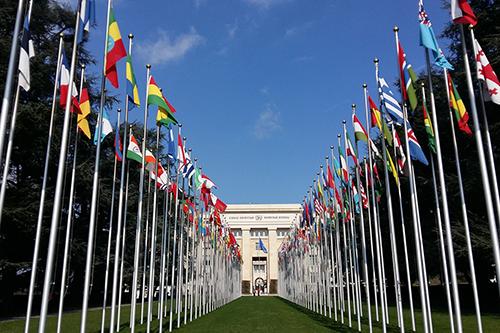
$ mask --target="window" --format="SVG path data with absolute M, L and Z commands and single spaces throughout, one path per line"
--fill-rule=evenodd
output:
M 266 229 L 251 229 L 251 237 L 267 237 L 268 235 L 268 230 Z
M 277 237 L 285 237 L 287 234 L 289 230 L 290 229 L 277 229 Z
M 232 229 L 232 231 L 235 237 L 241 237 L 242 235 L 242 230 L 240 229 Z
M 259 242 L 256 242 L 255 245 L 255 250 L 260 250 L 260 247 Z

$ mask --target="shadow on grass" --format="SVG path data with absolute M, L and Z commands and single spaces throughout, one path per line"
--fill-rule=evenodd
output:
M 306 315 L 311 319 L 315 321 L 324 327 L 335 331 L 336 332 L 346 332 L 344 333 L 353 332 L 358 332 L 357 325 L 355 321 L 353 321 L 353 327 L 348 327 L 346 322 L 344 324 L 337 322 L 333 319 L 310 310 L 287 300 L 280 297 L 276 297 L 283 303 L 297 311 L 302 313 Z M 399 327 L 391 325 L 387 325 L 387 332 L 400 332 Z M 361 318 L 361 322 L 362 326 L 368 326 L 368 318 Z M 382 329 L 382 325 L 376 322 L 372 322 L 372 326 Z M 408 332 L 412 332 L 409 329 Z

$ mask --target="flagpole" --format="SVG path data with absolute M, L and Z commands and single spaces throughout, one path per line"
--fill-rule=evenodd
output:
M 453 120 L 453 116 L 450 108 L 448 108 L 449 114 L 451 132 L 454 151 L 458 185 L 461 204 L 462 215 L 464 226 L 465 236 L 469 266 L 472 285 L 478 332 L 482 333 L 482 324 L 480 307 L 477 286 L 472 245 L 470 235 L 466 203 L 462 180 L 461 167 L 455 131 L 455 126 Z M 447 70 L 444 68 L 443 74 L 446 87 L 449 87 L 450 82 L 448 80 Z M 450 105 L 450 100 L 449 89 L 446 89 L 448 105 Z
M 404 326 L 402 308 L 402 304 L 400 286 L 400 277 L 399 273 L 398 260 L 395 236 L 394 225 L 393 209 L 392 204 L 392 195 L 391 197 L 389 178 L 387 167 L 387 155 L 386 157 L 387 150 L 385 140 L 385 135 L 382 134 L 383 157 L 384 165 L 385 187 L 387 204 L 389 223 L 391 246 L 392 257 L 394 273 L 395 277 L 395 287 L 398 317 L 400 324 L 400 329 L 402 333 L 404 330 Z M 378 72 L 379 60 L 376 58 L 374 61 L 377 74 L 376 78 L 378 79 Z
M 117 294 L 116 296 L 118 273 L 118 268 L 120 257 L 120 250 L 119 246 L 122 230 L 122 219 L 126 220 L 122 217 L 127 213 L 124 214 L 124 183 L 128 181 L 127 152 L 128 146 L 127 148 L 130 132 L 130 128 L 128 122 L 129 102 L 129 98 L 125 97 L 125 104 L 124 127 L 122 145 L 123 145 L 123 149 L 121 165 L 121 171 L 119 187 L 119 195 L 117 213 L 117 228 L 115 240 L 115 250 L 113 268 L 113 275 L 112 292 L 110 324 L 109 329 L 111 333 L 113 333 L 114 321 L 116 308 L 115 307 Z M 128 54 L 130 55 L 132 51 L 132 46 L 134 35 L 129 33 L 128 38 Z M 103 307 L 103 322 L 105 317 L 105 301 Z M 104 328 L 102 326 L 101 333 L 103 333 Z M 125 234 L 125 229 L 122 233 Z M 127 178 L 125 179 L 127 172 Z
M 479 90 L 479 97 L 481 105 L 481 112 L 483 123 L 486 143 L 488 158 L 490 173 L 492 180 L 491 182 L 495 198 L 495 202 L 497 214 L 500 219 L 500 197 L 497 178 L 496 169 L 493 152 L 488 122 L 485 106 L 484 89 L 483 81 L 478 78 L 477 77 L 477 81 Z M 474 31 L 474 26 L 469 25 L 470 34 L 473 45 L 474 46 L 476 41 Z M 476 59 L 475 65 L 477 74 L 479 71 L 478 66 Z M 477 58 L 477 49 L 473 47 L 474 53 Z
M 154 180 L 153 203 L 151 234 L 150 254 L 149 275 L 148 298 L 148 308 L 147 327 L 146 332 L 149 333 L 151 330 L 151 326 L 153 306 L 154 285 L 155 269 L 156 236 L 157 222 L 157 193 L 158 169 L 159 147 L 159 143 L 161 127 L 158 124 L 156 127 L 156 152 L 155 165 L 156 179 Z
M 147 134 L 148 103 L 148 98 L 151 64 L 146 64 L 146 88 L 143 127 L 142 154 L 142 160 L 140 172 L 139 189 L 138 209 L 137 216 L 135 241 L 134 260 L 133 281 L 132 286 L 130 322 L 131 326 L 131 333 L 135 333 L 135 323 L 136 303 L 139 263 L 140 241 L 141 237 L 143 201 L 144 183 L 145 157 Z
M 32 264 L 30 282 L 28 295 L 27 310 L 25 324 L 24 333 L 28 333 L 30 324 L 32 306 L 37 272 L 39 248 L 40 248 L 41 232 L 44 211 L 46 187 L 47 184 L 51 145 L 52 141 L 52 136 L 54 124 L 56 103 L 57 89 L 57 81 L 59 77 L 61 57 L 63 44 L 63 36 L 62 32 L 59 36 L 59 45 L 56 70 L 55 80 L 53 92 L 51 114 L 46 152 L 43 177 L 42 180 L 42 186 L 36 230 L 35 241 Z
M 368 138 L 369 142 L 368 146 L 369 168 L 370 174 L 372 178 L 371 185 L 372 201 L 372 205 L 374 221 L 374 228 L 376 247 L 375 247 L 377 258 L 377 264 L 380 300 L 380 304 L 382 313 L 382 327 L 384 332 L 386 332 L 386 321 L 384 296 L 384 291 L 382 279 L 381 257 L 380 244 L 378 234 L 379 227 L 378 220 L 377 206 L 376 202 L 375 181 L 373 175 L 374 175 L 373 171 L 372 150 L 371 144 L 372 144 L 370 133 L 370 124 L 369 119 L 367 85 L 365 82 L 363 85 L 366 126 L 368 129 Z M 376 300 L 376 286 L 374 283 L 374 295 Z M 378 322 L 378 309 L 376 306 L 376 317 Z M 371 232 L 370 235 L 371 238 Z
M 168 264 L 170 244 L 170 233 L 169 212 L 169 208 L 171 203 L 169 199 L 169 185 L 167 182 L 167 186 L 165 196 L 165 207 L 163 221 L 163 236 L 161 269 L 161 283 L 160 306 L 160 315 L 159 319 L 158 332 L 162 333 L 163 329 L 163 319 L 166 313 L 166 308 L 164 308 L 166 293 L 166 288 L 165 283 L 168 279 L 168 275 L 165 274 L 168 268 Z M 170 183 L 170 168 L 168 165 L 167 170 L 167 178 Z M 166 163 L 169 163 L 168 159 Z
M 439 131 L 439 127 L 436 114 L 436 109 L 432 83 L 431 68 L 428 50 L 424 50 L 426 60 L 427 70 L 427 75 L 431 105 L 432 117 L 432 121 L 435 133 L 436 149 L 439 179 L 439 183 L 442 191 L 441 200 L 442 200 L 445 229 L 447 250 L 450 271 L 452 288 L 453 302 L 456 318 L 456 327 L 458 333 L 462 333 L 461 313 L 458 289 L 458 284 L 456 276 L 456 272 L 454 252 L 451 229 L 451 224 L 449 214 L 448 199 L 447 199 L 445 178 L 441 150 Z
M 185 215 L 182 210 L 180 213 L 181 215 L 179 226 L 180 234 L 178 264 L 178 273 L 177 271 L 178 277 L 177 284 L 178 288 L 176 298 L 177 304 L 176 302 L 177 318 L 177 328 L 179 328 L 181 324 L 182 305 L 183 285 L 183 277 L 184 259 L 183 261 L 184 253 L 184 227 Z M 185 178 L 183 175 L 182 184 L 184 201 L 186 197 L 185 186 Z M 183 137 L 184 147 L 186 147 L 186 137 Z M 188 187 L 190 186 L 188 182 Z
M 66 282 L 67 268 L 69 259 L 70 238 L 72 225 L 73 211 L 73 204 L 75 189 L 76 162 L 77 158 L 79 133 L 78 126 L 78 122 L 76 122 L 75 131 L 75 136 L 73 156 L 72 171 L 70 183 L 69 201 L 68 206 L 67 220 L 63 260 L 63 264 L 61 276 L 61 282 L 59 298 L 59 304 L 57 322 L 57 333 L 61 333 L 61 325 L 63 312 L 65 292 L 67 287 Z M 79 95 L 80 97 L 83 89 L 85 66 L 83 63 L 81 67 Z
M 73 83 L 76 67 L 77 50 L 78 44 L 79 24 L 80 18 L 79 11 L 77 11 L 70 72 L 63 124 L 63 128 L 61 136 L 61 142 L 57 173 L 52 216 L 51 221 L 45 273 L 39 324 L 39 333 L 43 333 L 45 330 L 52 279 L 53 268 L 55 259 L 55 251 L 59 221 L 61 209 L 64 180 L 65 167 L 68 139 L 70 114 Z M 5 100 L 5 93 L 4 95 L 4 102 L 2 105 L 2 118 L 8 112 L 3 107 L 9 105 Z M 0 141 L 3 140 L 4 132 L 0 127 Z M 7 78 L 6 91 L 10 84 L 10 82 L 9 73 Z M 0 151 L 3 146 L 3 142 L 0 142 Z M 15 40 L 17 40 L 17 32 L 14 33 Z M 9 63 L 9 72 L 11 68 Z M 10 91 L 7 93 L 10 95 Z
M 7 120 L 9 112 L 12 90 L 12 86 L 14 82 L 15 69 L 18 49 L 19 47 L 19 35 L 24 6 L 24 0 L 18 0 L 18 7 L 16 15 L 16 19 L 12 37 L 11 48 L 9 56 L 9 60 L 6 80 L 4 90 L 0 115 L 0 165 L 2 165 L 4 142 L 6 131 Z
M 144 310 L 145 300 L 146 284 L 147 264 L 147 260 L 149 251 L 148 247 L 149 229 L 150 204 L 151 194 L 151 174 L 149 171 L 148 176 L 147 198 L 146 201 L 146 218 L 144 232 L 144 243 L 142 271 L 141 296 L 141 317 L 140 324 L 142 325 L 144 321 Z M 149 296 L 149 289 L 148 294 Z
M 477 111 L 472 80 L 464 34 L 463 25 L 460 24 L 460 33 L 466 78 L 469 101 L 474 127 L 474 136 L 475 136 L 482 181 L 489 226 L 495 263 L 498 290 L 500 294 L 500 247 L 498 237 L 498 232 L 495 219 L 495 215 L 493 207 L 493 202 L 488 174 L 480 125 Z
M 119 257 L 120 265 L 119 271 L 118 294 L 118 303 L 116 306 L 116 315 L 117 331 L 120 327 L 120 321 L 122 305 L 122 296 L 124 264 L 126 234 L 127 220 L 127 216 L 129 193 L 130 169 L 130 161 L 128 159 L 126 169 L 125 192 L 123 214 L 123 223 L 121 237 L 121 248 L 119 253 Z M 129 126 L 130 130 L 131 130 L 132 126 Z M 120 240 L 116 243 L 119 244 Z M 131 325 L 130 321 L 128 325 Z

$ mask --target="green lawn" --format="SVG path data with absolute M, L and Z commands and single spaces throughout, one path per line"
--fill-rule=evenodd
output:
M 242 297 L 223 307 L 180 328 L 177 332 L 315 332 L 357 332 L 356 316 L 352 315 L 352 328 L 348 328 L 346 315 L 344 325 L 277 297 Z M 80 323 L 80 312 L 65 313 L 63 323 L 63 332 L 78 332 Z M 433 311 L 434 332 L 448 332 L 450 327 L 447 312 Z M 498 332 L 500 325 L 500 315 L 483 315 L 483 332 Z M 0 321 L 0 332 L 9 332 L 15 333 L 23 331 L 23 320 Z M 100 332 L 100 310 L 91 310 L 88 316 L 88 332 Z M 463 326 L 464 332 L 476 332 L 475 318 L 474 314 L 464 314 L 463 319 Z M 128 332 L 128 325 L 129 307 L 124 307 L 122 314 L 122 332 Z M 399 332 L 396 323 L 395 309 L 391 307 L 389 332 Z M 55 332 L 56 316 L 50 316 L 48 320 L 47 332 Z M 411 326 L 409 312 L 405 311 L 405 327 L 407 332 L 411 332 Z M 362 321 L 362 331 L 368 332 L 366 315 Z M 136 332 L 143 332 L 147 329 L 145 325 L 138 325 Z M 382 332 L 380 324 L 374 323 L 374 332 Z M 34 319 L 31 331 L 35 332 L 39 319 Z M 157 332 L 158 321 L 155 319 L 152 324 L 153 332 Z M 417 333 L 422 331 L 419 326 L 421 318 L 417 313 Z M 168 320 L 164 320 L 164 331 L 168 331 Z

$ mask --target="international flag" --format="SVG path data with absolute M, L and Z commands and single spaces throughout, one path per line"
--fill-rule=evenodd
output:
M 158 167 L 156 172 L 155 173 L 153 168 L 150 172 L 151 178 L 156 181 L 156 186 L 161 190 L 167 190 L 169 187 L 170 182 L 167 174 L 161 163 L 158 162 Z
M 346 152 L 347 156 L 351 156 L 356 166 L 360 166 L 359 165 L 357 157 L 357 153 L 355 148 L 352 143 L 348 134 L 346 132 L 346 137 L 347 143 Z
M 147 101 L 148 105 L 154 105 L 158 106 L 158 111 L 156 120 L 158 124 L 162 124 L 167 126 L 172 123 L 177 125 L 177 121 L 173 115 L 176 111 L 174 107 L 165 99 L 160 88 L 156 83 L 153 76 L 150 76 L 148 87 L 148 96 Z
M 127 156 L 126 154 L 127 159 L 130 159 L 135 161 L 139 163 L 142 163 L 142 155 L 141 150 L 137 141 L 131 131 L 130 136 L 130 138 L 127 150 Z
M 166 128 L 168 129 L 167 134 L 167 139 L 166 137 L 167 143 L 167 157 L 170 159 L 168 160 L 174 161 L 176 160 L 176 156 L 175 143 L 172 125 L 171 124 Z
M 362 182 L 359 182 L 360 192 L 362 200 L 363 206 L 363 208 L 368 209 L 369 207 L 369 201 L 363 186 Z
M 399 178 L 398 173 L 394 164 L 393 160 L 389 151 L 386 146 L 387 164 L 387 166 L 391 172 L 397 184 L 399 183 Z
M 223 201 L 218 198 L 215 194 L 211 193 L 210 194 L 211 202 L 214 207 L 218 212 L 222 213 L 226 210 L 227 206 Z
M 334 178 L 329 164 L 327 167 L 327 186 L 334 190 L 335 186 Z
M 24 20 L 23 31 L 20 48 L 19 69 L 19 75 L 18 79 L 19 85 L 26 91 L 30 91 L 30 59 L 34 57 L 35 55 L 33 44 L 33 42 L 31 38 L 31 34 L 29 28 L 29 19 L 27 14 Z
M 417 160 L 423 164 L 428 166 L 428 161 L 417 139 L 413 130 L 409 124 L 407 125 L 408 141 L 411 158 L 414 160 Z
M 348 171 L 346 159 L 345 159 L 340 146 L 339 147 L 339 156 L 341 168 L 341 179 L 345 182 L 343 183 L 348 184 Z
M 484 96 L 486 100 L 490 100 L 496 104 L 500 104 L 500 82 L 490 63 L 480 45 L 476 39 L 475 39 L 473 44 L 477 67 L 477 75 L 478 79 L 484 81 L 487 93 L 488 94 Z
M 105 76 L 116 89 L 119 85 L 118 81 L 118 77 L 116 65 L 119 60 L 127 56 L 127 52 L 123 43 L 117 22 L 116 22 L 113 9 L 111 8 L 110 10 L 108 26 L 107 47 L 107 52 L 105 62 Z
M 140 106 L 140 100 L 139 95 L 138 88 L 135 75 L 133 68 L 131 55 L 127 55 L 126 64 L 126 90 L 128 98 L 131 103 L 136 106 Z
M 153 172 L 155 168 L 156 164 L 156 159 L 152 152 L 150 150 L 146 148 L 145 153 L 145 169 L 151 172 Z
M 171 124 L 178 124 L 177 120 L 175 118 L 171 112 L 166 109 L 161 108 L 163 107 L 158 107 L 157 116 L 156 120 L 157 124 L 168 126 Z M 169 105 L 168 101 L 164 98 L 165 102 Z M 170 108 L 173 109 L 173 107 Z
M 448 69 L 453 70 L 453 66 L 448 62 L 442 51 L 439 47 L 436 37 L 432 28 L 431 22 L 424 8 L 422 0 L 419 0 L 419 13 L 420 41 L 420 45 L 423 46 L 431 51 L 434 59 L 434 63 L 439 67 Z
M 80 32 L 78 38 L 78 43 L 82 42 L 83 40 L 88 34 L 90 30 L 90 26 L 95 24 L 95 0 L 80 0 L 79 10 L 80 14 L 80 20 L 79 24 L 80 24 L 79 30 Z
M 368 141 L 368 135 L 365 129 L 361 123 L 358 118 L 355 114 L 352 115 L 352 119 L 354 130 L 354 134 L 357 141 L 361 141 L 366 142 Z
M 406 156 L 403 149 L 399 136 L 397 132 L 394 127 L 392 128 L 393 132 L 393 138 L 394 146 L 396 153 L 396 157 L 400 173 L 403 173 L 404 168 L 406 160 Z
M 405 53 L 401 44 L 402 43 L 398 43 L 398 59 L 400 74 L 401 81 L 402 83 L 401 88 L 403 95 L 404 100 L 409 103 L 409 105 L 414 112 L 418 104 L 416 92 L 414 85 L 417 79 L 417 77 L 411 65 L 407 62 Z
M 469 25 L 470 24 L 474 26 L 478 23 L 477 18 L 467 0 L 451 0 L 451 13 L 452 19 L 454 23 L 465 24 Z
M 116 158 L 118 161 L 122 161 L 123 156 L 122 153 L 122 148 L 123 150 L 122 144 L 120 138 L 120 133 L 118 123 L 116 128 L 114 142 L 115 154 Z
M 61 57 L 60 84 L 60 106 L 64 109 L 66 105 L 67 96 L 69 88 L 69 84 L 70 72 L 69 67 L 65 53 L 63 48 Z M 71 111 L 74 112 L 81 113 L 78 100 L 78 91 L 74 82 L 73 81 L 72 88 L 71 107 Z
M 356 210 L 356 214 L 360 212 L 359 204 L 360 200 L 356 185 L 354 179 L 351 182 L 351 190 L 353 195 L 354 205 Z
M 267 254 L 268 252 L 261 238 L 259 238 L 259 250 L 260 250 Z
M 380 111 L 370 96 L 368 96 L 369 106 L 370 104 L 371 116 L 371 123 L 372 127 L 377 127 L 380 131 L 384 133 L 384 137 L 392 147 L 392 136 L 390 131 L 385 121 L 383 121 L 381 112 Z
M 186 154 L 183 144 L 183 140 L 181 135 L 179 132 L 177 142 L 178 146 L 177 151 L 177 159 L 178 161 L 182 161 L 182 165 L 184 165 L 187 163 Z
M 101 142 L 104 140 L 107 135 L 113 132 L 113 130 L 108 112 L 104 108 L 102 116 L 102 124 L 101 139 L 100 137 Z M 94 145 L 97 145 L 98 139 L 99 124 L 97 124 L 95 129 L 94 136 Z
M 384 78 L 377 75 L 378 79 L 378 87 L 381 101 L 387 112 L 393 121 L 399 124 L 403 124 L 404 117 L 403 112 L 401 106 L 394 96 L 394 95 L 390 89 L 389 86 Z
M 449 100 L 450 108 L 454 111 L 459 129 L 468 135 L 472 135 L 471 129 L 469 127 L 468 123 L 469 117 L 468 113 L 455 85 L 452 80 L 450 73 L 448 71 L 447 75 L 448 79 L 448 84 Z
M 430 150 L 434 153 L 436 153 L 436 146 L 434 133 L 432 123 L 431 121 L 428 113 L 425 104 L 422 104 L 422 109 L 425 128 L 427 134 L 428 140 L 428 145 Z
M 90 140 L 91 136 L 90 128 L 88 118 L 91 112 L 91 109 L 89 99 L 88 90 L 84 81 L 83 88 L 81 93 L 79 102 L 80 108 L 81 113 L 77 114 L 77 123 L 78 127 L 83 134 Z

